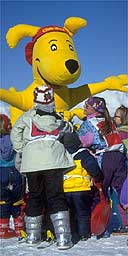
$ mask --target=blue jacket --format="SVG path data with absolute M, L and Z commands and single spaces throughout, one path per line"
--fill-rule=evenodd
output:
M 15 153 L 13 149 L 13 146 L 10 139 L 10 134 L 3 134 L 5 135 L 0 135 L 0 167 L 11 167 L 15 165 L 14 158 L 15 160 Z

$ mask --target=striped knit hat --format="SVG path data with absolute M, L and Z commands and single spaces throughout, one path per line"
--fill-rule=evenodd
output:
M 45 85 L 43 86 L 39 86 L 35 88 L 34 93 L 34 97 L 35 107 L 43 111 L 51 113 L 55 111 L 54 94 L 53 90 L 52 88 Z

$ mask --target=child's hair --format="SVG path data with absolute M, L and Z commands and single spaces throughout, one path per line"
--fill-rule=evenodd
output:
M 105 122 L 104 127 L 102 127 L 99 131 L 102 136 L 110 133 L 111 131 L 112 133 L 112 121 L 108 110 L 106 106 L 106 102 L 104 98 L 98 97 L 94 96 L 96 97 L 92 97 L 98 102 L 96 103 L 100 103 L 100 105 L 102 101 L 102 109 L 103 109 L 102 113 L 99 113 L 105 118 Z
M 120 114 L 120 116 L 121 124 L 124 125 L 128 125 L 128 108 L 126 106 L 122 105 L 116 109 L 115 113 L 117 113 L 118 110 Z
M 10 133 L 12 127 L 11 124 L 10 120 L 7 115 L 3 114 L 0 114 L 0 134 L 3 134 Z

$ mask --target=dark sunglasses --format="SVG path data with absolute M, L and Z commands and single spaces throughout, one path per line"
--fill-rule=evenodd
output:
M 120 116 L 116 115 L 114 115 L 114 118 L 122 118 Z

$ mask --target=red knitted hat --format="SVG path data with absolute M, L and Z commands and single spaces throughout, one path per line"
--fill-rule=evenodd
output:
M 4 124 L 4 128 L 6 132 L 10 132 L 10 131 L 12 127 L 10 120 L 7 115 L 3 114 L 0 114 L 0 118 L 3 122 Z
M 57 32 L 62 32 L 67 33 L 70 37 L 70 35 L 66 29 L 58 26 L 47 26 L 45 27 L 41 27 L 33 38 L 32 41 L 32 42 L 27 43 L 27 45 L 25 47 L 25 56 L 27 61 L 31 66 L 32 64 L 32 53 L 34 45 L 39 37 L 43 36 L 45 34 L 50 32 L 54 32 L 59 31 Z

